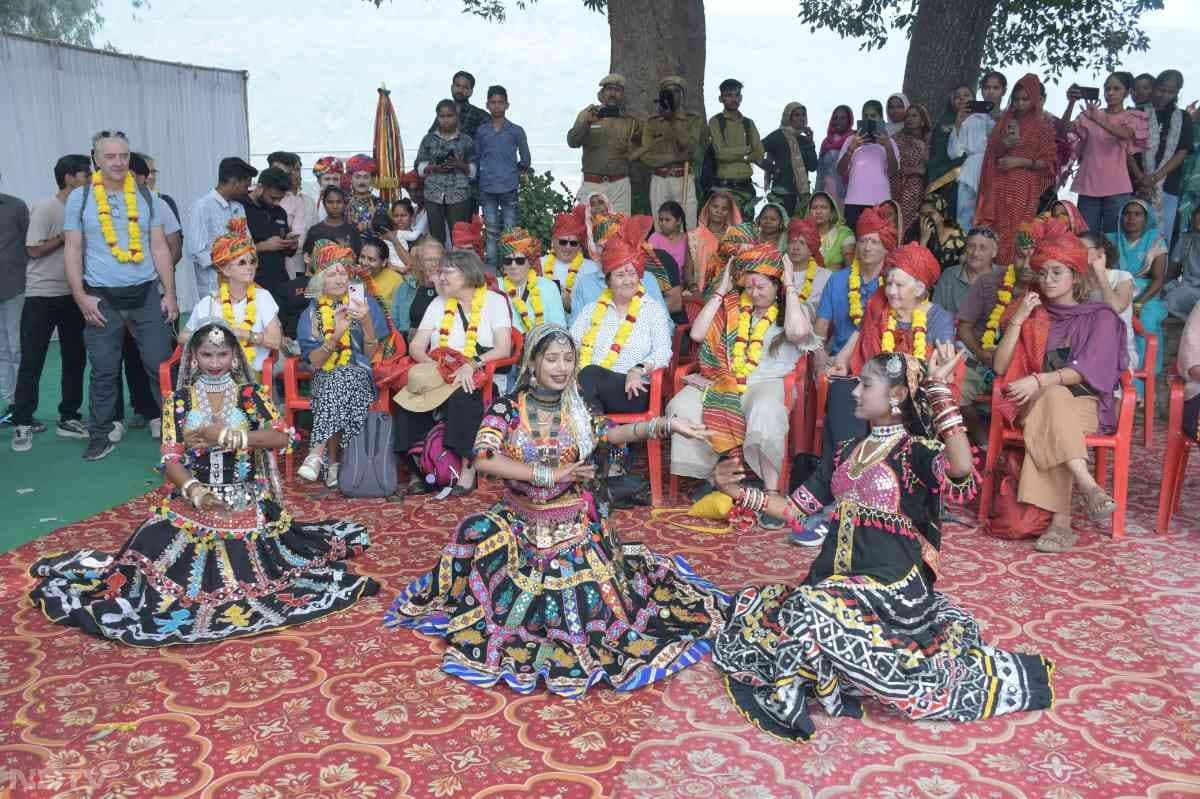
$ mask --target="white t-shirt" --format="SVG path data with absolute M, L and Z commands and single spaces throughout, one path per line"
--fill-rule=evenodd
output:
M 481 318 L 477 333 L 477 346 L 488 349 L 493 348 L 497 340 L 496 331 L 513 327 L 507 297 L 489 289 L 485 295 Z M 436 349 L 440 344 L 439 330 L 445 311 L 445 299 L 440 296 L 434 298 L 426 310 L 417 329 L 433 331 L 427 350 Z M 460 313 L 454 313 L 448 339 L 448 347 L 460 352 L 465 346 L 466 335 L 462 317 L 470 315 L 470 305 L 460 303 Z
M 251 328 L 252 332 L 259 333 L 263 332 L 272 320 L 278 317 L 278 305 L 270 293 L 260 287 L 255 292 L 255 319 Z M 193 333 L 204 323 L 213 318 L 223 319 L 219 298 L 208 294 L 199 300 L 189 316 L 186 328 Z M 250 365 L 256 373 L 261 372 L 263 364 L 270 350 L 264 346 L 256 346 L 254 363 Z M 245 317 L 246 299 L 233 303 L 233 313 L 236 323 L 241 324 Z
M 1135 369 L 1139 368 L 1139 361 L 1136 343 L 1136 339 L 1133 328 L 1133 305 L 1132 300 L 1119 315 L 1126 325 L 1126 342 L 1130 368 Z M 1107 275 L 1108 281 L 1111 289 L 1115 290 L 1118 286 L 1127 281 L 1131 282 L 1135 279 L 1131 273 L 1122 269 L 1107 269 Z M 1103 302 L 1103 295 L 1098 291 L 1093 291 L 1090 298 L 1099 302 Z M 1135 285 L 1134 292 L 1135 297 L 1137 292 Z

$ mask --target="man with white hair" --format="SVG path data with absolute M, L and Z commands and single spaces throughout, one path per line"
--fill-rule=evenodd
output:
M 159 365 L 170 356 L 174 345 L 170 327 L 178 317 L 173 266 L 163 227 L 164 222 L 148 189 L 137 186 L 129 169 L 130 149 L 125 132 L 104 130 L 93 136 L 92 160 L 96 170 L 90 183 L 71 191 L 64 213 L 64 251 L 68 284 L 85 322 L 84 340 L 91 366 L 89 385 L 89 444 L 82 458 L 93 462 L 107 456 L 115 446 L 111 440 L 126 323 L 132 328 L 156 404 L 161 406 L 158 376 Z

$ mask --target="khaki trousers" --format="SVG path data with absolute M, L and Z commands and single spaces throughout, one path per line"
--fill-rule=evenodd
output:
M 690 173 L 685 177 L 665 177 L 657 175 L 652 175 L 650 185 L 650 200 L 651 214 L 657 218 L 658 211 L 662 204 L 669 201 L 678 202 L 683 208 L 688 231 L 695 229 L 698 211 L 695 183 Z M 679 264 L 681 271 L 683 265 Z
M 1098 431 L 1098 400 L 1093 397 L 1075 397 L 1065 386 L 1050 386 L 1041 390 L 1030 403 L 1022 424 L 1026 448 L 1018 488 L 1018 499 L 1054 513 L 1070 513 L 1073 476 L 1065 464 L 1074 459 L 1088 459 L 1084 437 Z
M 579 202 L 586 203 L 589 195 L 598 192 L 604 194 L 612 205 L 613 211 L 629 215 L 631 211 L 632 192 L 630 179 L 626 177 L 619 180 L 601 183 L 583 182 L 577 195 Z

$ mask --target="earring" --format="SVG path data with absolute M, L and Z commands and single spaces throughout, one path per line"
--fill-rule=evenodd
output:
M 195 372 L 198 368 L 198 362 L 196 358 L 192 358 L 190 362 L 190 371 Z
M 897 416 L 901 415 L 901 410 L 899 401 L 895 397 L 891 397 L 889 401 L 892 415 Z

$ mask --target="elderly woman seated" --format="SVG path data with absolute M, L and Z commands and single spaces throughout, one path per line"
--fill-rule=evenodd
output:
M 313 276 L 308 293 L 314 298 L 299 320 L 297 338 L 302 357 L 314 371 L 311 389 L 312 427 L 310 451 L 297 473 L 305 481 L 316 481 L 327 455 L 326 485 L 334 488 L 338 482 L 338 446 L 357 435 L 365 422 L 368 410 L 376 398 L 371 361 L 381 349 L 380 341 L 387 336 L 387 322 L 381 307 L 366 292 L 356 297 L 350 293 L 350 277 L 356 263 L 353 249 L 336 243 L 322 240 L 313 247 Z
M 1005 375 L 1004 397 L 994 410 L 1024 432 L 1025 452 L 1018 489 L 1018 499 L 1052 512 L 1051 524 L 1034 546 L 1040 552 L 1061 552 L 1072 548 L 1077 538 L 1070 525 L 1072 487 L 1076 484 L 1085 496 L 1088 517 L 1095 522 L 1111 516 L 1117 505 L 1089 474 L 1085 436 L 1094 432 L 1111 433 L 1116 427 L 1116 392 L 1122 372 L 1128 367 L 1124 323 L 1108 304 L 1084 300 L 1088 291 L 1088 252 L 1086 246 L 1060 223 L 1051 219 L 1034 225 L 1035 248 L 1030 263 L 1037 270 L 1040 293 L 1032 291 L 1011 306 L 994 362 L 996 373 Z
M 419 397 L 399 401 L 395 417 L 395 449 L 401 457 L 407 456 L 412 448 L 423 441 L 440 418 L 445 420 L 444 447 L 462 459 L 465 465 L 452 492 L 459 496 L 472 492 L 475 482 L 475 470 L 469 462 L 484 410 L 478 387 L 484 363 L 508 357 L 512 349 L 511 322 L 508 305 L 503 296 L 487 289 L 484 264 L 478 254 L 471 250 L 454 250 L 446 255 L 435 279 L 438 294 L 428 306 L 409 347 L 416 369 L 427 363 L 437 369 L 444 383 L 454 388 L 432 408 Z M 408 486 L 408 493 L 425 493 L 429 488 L 419 476 L 420 470 L 414 462 L 413 477 Z
M 649 296 L 643 280 L 651 252 L 649 245 L 640 238 L 640 229 L 630 233 L 622 232 L 610 237 L 604 246 L 601 263 L 607 286 L 598 299 L 578 309 L 570 332 L 579 346 L 579 381 L 582 397 L 601 413 L 634 413 L 646 411 L 649 403 L 649 375 L 656 369 L 668 366 L 671 360 L 672 327 L 665 305 Z
M 692 340 L 702 345 L 699 358 L 700 376 L 669 402 L 668 415 L 703 424 L 711 434 L 708 440 L 675 436 L 672 442 L 672 474 L 708 480 L 720 456 L 739 451 L 770 494 L 776 493 L 788 438 L 789 421 L 784 392 L 784 380 L 802 354 L 803 348 L 814 349 L 818 343 L 812 335 L 814 309 L 802 299 L 797 281 L 806 281 L 805 274 L 785 267 L 782 257 L 774 245 L 762 244 L 734 256 L 713 293 L 695 319 L 691 331 Z M 782 520 L 759 517 L 765 527 L 782 527 Z

